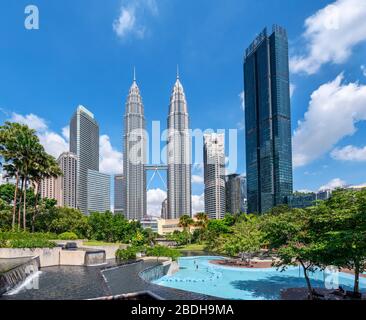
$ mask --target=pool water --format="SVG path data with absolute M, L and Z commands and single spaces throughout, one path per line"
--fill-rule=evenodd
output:
M 300 287 L 305 287 L 306 283 L 303 274 L 302 268 L 296 267 L 290 267 L 285 271 L 281 272 L 274 268 L 257 269 L 251 268 L 240 268 L 221 266 L 210 263 L 210 260 L 221 260 L 226 258 L 215 256 L 202 256 L 198 257 L 185 257 L 179 259 L 180 271 L 171 276 L 164 276 L 153 283 L 163 286 L 229 299 L 254 300 L 273 300 L 280 299 L 280 293 L 281 289 Z M 311 282 L 314 287 L 325 288 L 338 288 L 337 283 L 346 290 L 353 290 L 354 275 L 339 272 L 333 273 L 318 270 L 310 274 Z M 366 278 L 360 278 L 360 287 L 361 291 L 366 292 Z

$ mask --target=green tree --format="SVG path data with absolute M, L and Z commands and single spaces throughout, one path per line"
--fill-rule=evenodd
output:
M 31 224 L 32 231 L 34 232 L 35 224 L 35 220 L 39 213 L 39 187 L 43 179 L 52 178 L 56 178 L 62 175 L 61 169 L 53 156 L 50 155 L 45 152 L 41 152 L 35 156 L 35 160 L 31 169 L 30 170 L 30 180 L 34 187 L 35 201 L 34 210 L 34 214 L 32 215 Z
M 340 189 L 333 192 L 332 197 L 328 200 L 320 203 L 315 207 L 312 208 L 314 218 L 312 227 L 324 243 L 325 251 L 321 258 L 324 264 L 334 265 L 340 268 L 346 268 L 354 270 L 355 275 L 354 284 L 354 294 L 359 295 L 359 280 L 360 274 L 366 271 L 366 188 L 358 191 L 352 190 L 342 190 Z
M 270 249 L 274 250 L 279 259 L 274 265 L 284 270 L 290 265 L 295 265 L 300 264 L 303 269 L 303 273 L 307 284 L 309 298 L 313 300 L 313 289 L 310 280 L 309 273 L 313 271 L 317 268 L 323 268 L 324 266 L 321 258 L 324 251 L 324 245 L 319 238 L 319 235 L 311 227 L 312 215 L 311 217 L 312 210 L 296 209 L 274 214 L 268 214 L 264 216 L 261 225 L 261 229 L 264 233 L 264 238 L 268 243 Z
M 194 220 L 188 215 L 184 215 L 180 217 L 179 222 L 179 226 L 182 227 L 184 232 L 188 232 L 189 236 L 189 242 L 191 242 L 191 228 L 194 224 Z
M 195 226 L 199 228 L 198 241 L 201 243 L 203 239 L 202 239 L 203 237 L 206 232 L 209 219 L 208 220 L 208 215 L 205 213 L 198 213 L 195 215 L 196 221 L 194 224 Z
M 177 249 L 169 248 L 164 246 L 158 245 L 157 245 L 153 247 L 148 247 L 146 251 L 146 254 L 149 256 L 157 257 L 157 261 L 158 261 L 160 257 L 164 257 L 171 258 L 173 261 L 177 259 L 181 255 L 179 251 Z
M 247 216 L 246 220 L 239 222 L 233 226 L 233 232 L 228 238 L 224 245 L 224 249 L 227 254 L 231 256 L 235 256 L 241 254 L 243 260 L 245 255 L 249 255 L 247 262 L 249 265 L 252 255 L 259 252 L 263 243 L 263 234 L 260 229 L 259 224 L 259 218 L 256 216 Z
M 32 175 L 36 175 L 45 170 L 40 164 L 40 160 L 45 153 L 43 146 L 40 143 L 35 131 L 27 126 L 18 123 L 6 122 L 4 125 L 0 126 L 0 155 L 4 157 L 5 163 L 4 167 L 8 174 L 15 176 L 16 180 L 16 186 L 21 180 L 21 191 L 22 195 L 19 202 L 18 215 L 18 229 L 20 229 L 21 223 L 21 204 L 23 201 L 23 214 L 22 223 L 24 231 L 26 230 L 27 208 L 27 191 L 30 186 Z M 18 188 L 15 188 L 14 193 L 14 201 L 12 225 L 13 231 L 15 227 L 15 218 Z

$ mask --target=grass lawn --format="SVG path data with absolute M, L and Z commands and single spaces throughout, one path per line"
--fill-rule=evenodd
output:
M 122 243 L 112 243 L 100 241 L 92 240 L 88 241 L 84 241 L 83 244 L 83 245 L 90 246 L 107 246 L 118 245 Z
M 177 249 L 181 251 L 204 251 L 204 250 L 206 246 L 206 244 L 189 244 L 178 248 Z

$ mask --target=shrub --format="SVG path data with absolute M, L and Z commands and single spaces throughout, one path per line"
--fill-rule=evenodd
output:
M 16 232 L 0 232 L 0 247 L 11 248 L 50 248 L 55 247 L 56 244 L 49 240 L 58 238 L 54 234 L 48 233 L 38 233 Z
M 58 234 L 58 239 L 63 240 L 77 240 L 78 238 L 78 236 L 73 232 L 65 232 L 63 233 L 59 235 Z
M 137 247 L 131 246 L 126 249 L 118 249 L 116 252 L 116 258 L 122 260 L 131 260 L 136 259 L 136 255 L 138 251 L 139 251 Z
M 172 259 L 173 261 L 180 257 L 181 253 L 176 249 L 170 248 L 163 246 L 159 245 L 155 245 L 157 246 L 147 248 L 146 254 L 149 256 L 158 257 L 156 258 L 163 257 L 167 257 Z

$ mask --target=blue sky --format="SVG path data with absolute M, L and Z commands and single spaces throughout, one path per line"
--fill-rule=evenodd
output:
M 101 170 L 110 173 L 120 172 L 122 135 L 122 119 L 126 96 L 132 80 L 134 65 L 145 106 L 145 113 L 149 131 L 153 120 L 159 120 L 165 129 L 170 93 L 176 77 L 176 65 L 179 64 L 181 80 L 187 96 L 192 128 L 238 129 L 238 173 L 245 173 L 245 146 L 243 126 L 244 114 L 240 98 L 243 87 L 243 54 L 245 49 L 262 29 L 275 23 L 287 28 L 291 63 L 292 105 L 292 128 L 294 135 L 294 189 L 299 190 L 317 190 L 321 187 L 366 183 L 366 154 L 365 141 L 366 125 L 366 43 L 366 4 L 358 0 L 317 1 L 293 0 L 137 0 L 107 0 L 66 0 L 60 1 L 32 0 L 39 10 L 39 30 L 26 30 L 24 26 L 26 1 L 3 0 L 0 22 L 0 122 L 10 119 L 25 122 L 37 129 L 41 140 L 49 151 L 55 155 L 67 146 L 66 127 L 75 108 L 80 104 L 92 111 L 100 125 L 101 139 Z M 165 195 L 162 184 L 155 178 L 148 195 L 150 211 L 156 214 Z M 203 203 L 202 170 L 196 167 L 193 188 L 193 207 L 201 210 Z

